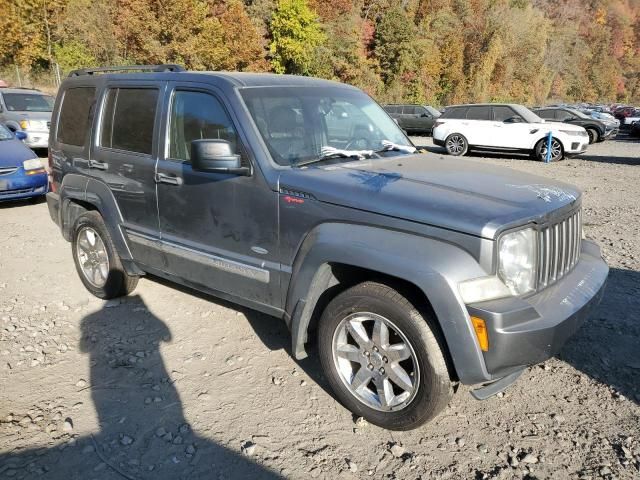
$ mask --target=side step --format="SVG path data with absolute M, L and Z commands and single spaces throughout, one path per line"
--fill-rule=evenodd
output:
M 524 369 L 510 374 L 489 384 L 470 391 L 471 395 L 478 400 L 484 400 L 503 391 L 518 379 L 524 371 Z

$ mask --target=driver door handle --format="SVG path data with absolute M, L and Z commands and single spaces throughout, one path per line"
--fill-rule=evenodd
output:
M 163 183 L 178 186 L 182 184 L 182 178 L 175 176 L 168 175 L 163 173 L 156 173 L 154 177 L 156 183 Z

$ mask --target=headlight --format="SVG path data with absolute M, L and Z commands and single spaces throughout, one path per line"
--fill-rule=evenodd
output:
M 507 234 L 502 236 L 499 241 L 498 266 L 498 275 L 509 289 L 513 295 L 521 295 L 529 292 L 535 289 L 536 241 L 536 235 L 533 229 L 529 228 Z
M 579 131 L 569 130 L 559 130 L 560 132 L 565 134 L 569 136 L 588 137 L 586 130 Z
M 41 160 L 36 158 L 36 159 L 25 160 L 23 163 L 23 167 L 25 171 L 33 170 L 42 169 L 43 167 Z

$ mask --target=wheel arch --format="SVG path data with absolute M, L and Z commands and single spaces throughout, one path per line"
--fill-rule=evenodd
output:
M 115 199 L 108 186 L 101 182 L 78 174 L 66 174 L 60 186 L 60 198 L 59 223 L 63 237 L 68 241 L 72 240 L 73 226 L 78 217 L 87 211 L 97 211 L 102 217 L 112 239 L 115 248 L 127 273 L 131 275 L 142 275 L 143 271 L 134 263 L 127 241 L 121 228 L 123 220 Z
M 324 224 L 311 232 L 303 244 L 295 262 L 286 301 L 286 318 L 292 334 L 292 354 L 299 360 L 308 356 L 305 347 L 311 330 L 328 302 L 344 289 L 365 280 L 377 280 L 399 288 L 422 308 L 431 313 L 439 331 L 453 377 L 465 383 L 478 383 L 490 379 L 466 310 L 453 283 L 457 283 L 456 276 L 471 278 L 481 275 L 481 270 L 474 258 L 458 247 L 443 241 L 400 232 L 356 225 L 336 224 Z

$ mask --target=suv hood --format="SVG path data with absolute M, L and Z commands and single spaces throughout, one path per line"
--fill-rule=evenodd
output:
M 550 128 L 558 130 L 575 131 L 583 131 L 584 127 L 575 124 L 563 122 L 558 120 L 548 120 L 543 123 L 533 123 L 530 125 L 536 125 L 542 128 Z M 599 120 L 593 120 L 592 123 L 599 123 Z
M 282 173 L 280 177 L 279 188 L 307 193 L 320 201 L 449 229 L 492 239 L 501 230 L 526 223 L 546 220 L 549 215 L 565 206 L 579 204 L 581 193 L 576 188 L 564 183 L 502 167 L 450 157 L 440 158 L 418 154 L 381 159 L 355 161 L 336 165 L 301 168 L 293 168 Z

